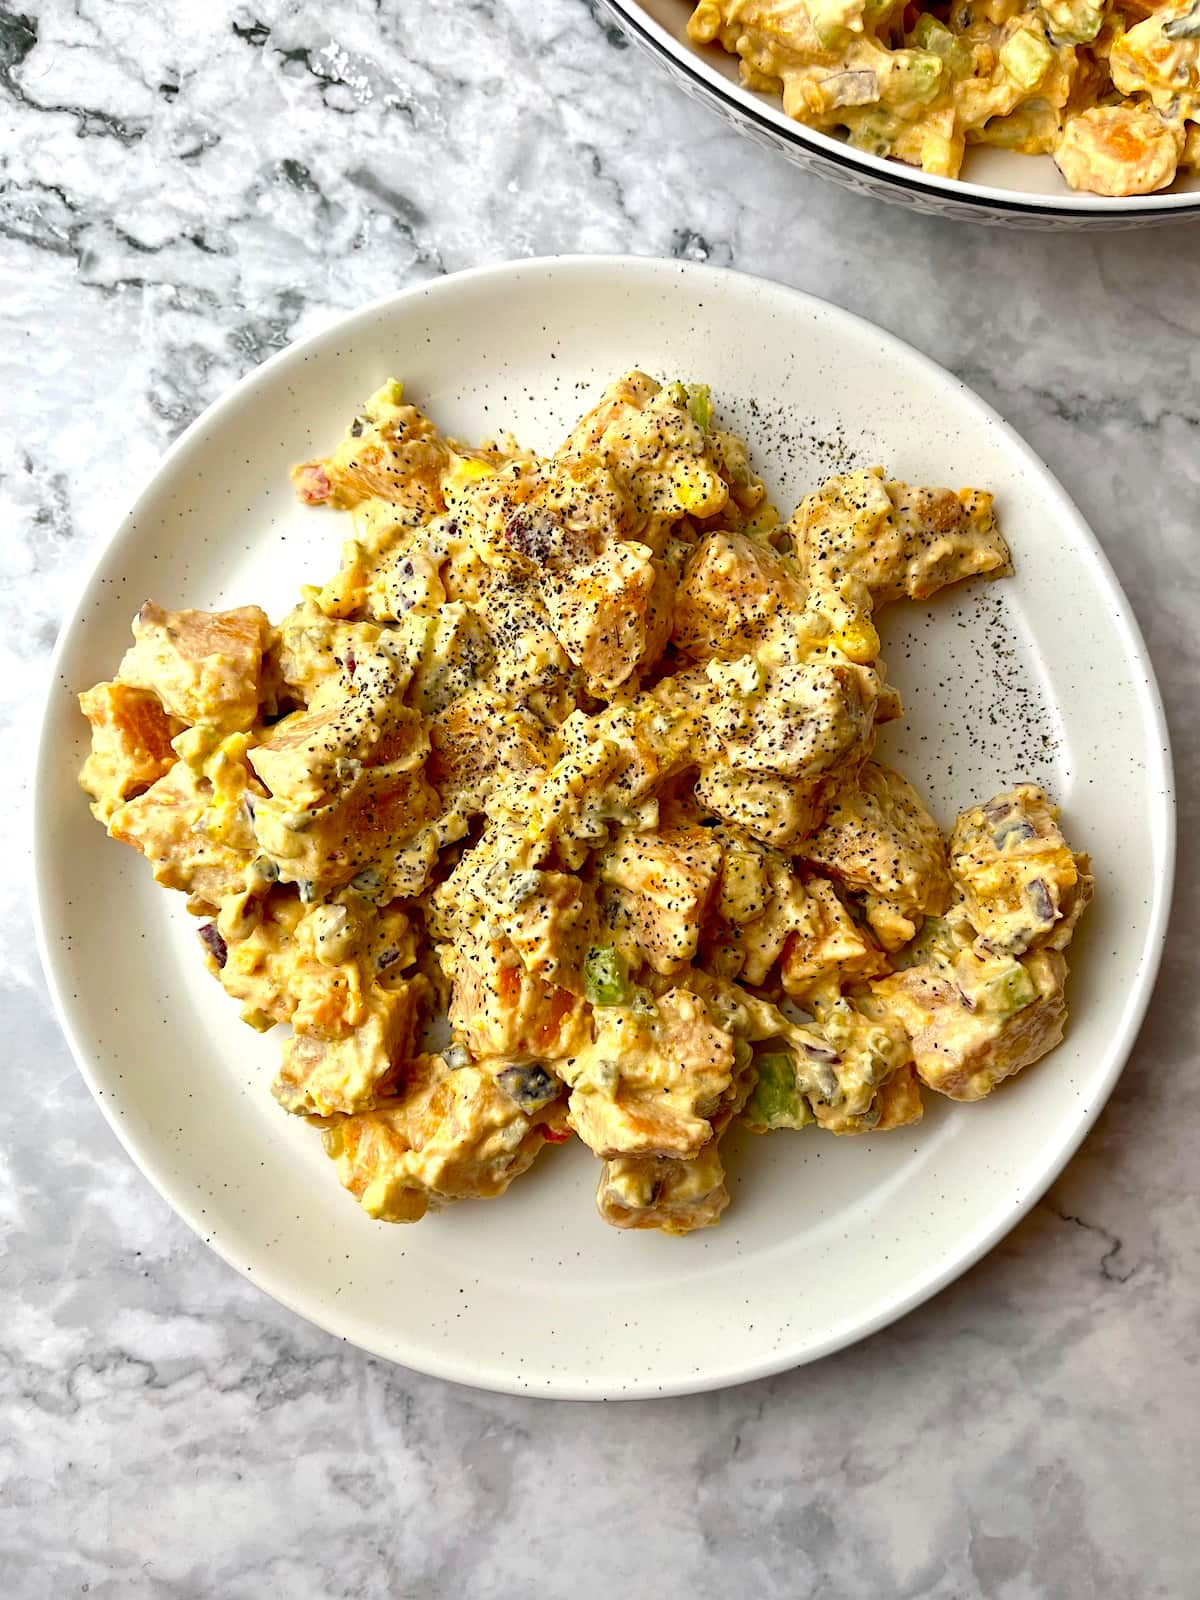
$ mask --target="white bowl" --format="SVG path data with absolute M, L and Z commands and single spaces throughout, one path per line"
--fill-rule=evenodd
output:
M 810 170 L 854 190 L 925 212 L 972 221 L 1029 228 L 1119 228 L 1200 218 L 1200 172 L 1181 177 L 1165 192 L 1144 196 L 1110 198 L 1071 191 L 1050 159 L 983 147 L 970 148 L 961 178 L 949 179 L 923 173 L 917 168 L 857 150 L 837 137 L 803 125 L 785 115 L 778 96 L 751 91 L 738 82 L 738 60 L 718 46 L 699 46 L 687 38 L 686 25 L 695 5 L 689 0 L 604 0 L 630 38 L 649 50 L 683 88 L 743 133 Z
M 869 323 L 782 286 L 694 265 L 640 259 L 562 258 L 462 273 L 371 305 L 268 361 L 202 416 L 169 452 L 104 551 L 58 644 L 38 766 L 36 859 L 41 949 L 60 1018 L 86 1080 L 134 1160 L 185 1220 L 228 1261 L 298 1313 L 370 1351 L 431 1373 L 497 1389 L 586 1397 L 661 1394 L 727 1384 L 790 1366 L 847 1344 L 920 1302 L 979 1257 L 1031 1206 L 1077 1146 L 1109 1093 L 1139 1026 L 1159 960 L 1171 881 L 1173 814 L 1166 736 L 1151 668 L 1130 611 L 1096 542 L 1046 469 L 998 416 L 955 379 Z M 256 599 L 279 615 L 303 581 L 335 569 L 340 529 L 332 517 L 294 502 L 287 467 L 333 444 L 361 399 L 393 373 L 445 428 L 468 437 L 509 425 L 534 446 L 551 447 L 612 374 L 637 364 L 664 376 L 711 381 L 719 410 L 743 430 L 781 505 L 848 460 L 879 461 L 910 480 L 992 486 L 1017 564 L 1016 578 L 885 613 L 885 654 L 910 709 L 906 725 L 887 729 L 886 748 L 947 820 L 959 805 L 1027 774 L 1046 783 L 1064 805 L 1070 839 L 1094 854 L 1100 891 L 1076 946 L 1067 1041 L 1053 1056 L 979 1106 L 934 1102 L 923 1126 L 882 1137 L 845 1141 L 812 1132 L 743 1140 L 732 1166 L 733 1203 L 719 1229 L 683 1240 L 608 1230 L 592 1209 L 598 1165 L 577 1142 L 552 1151 L 500 1201 L 463 1204 L 406 1229 L 371 1222 L 339 1187 L 314 1131 L 279 1111 L 268 1091 L 279 1043 L 252 1033 L 202 967 L 192 921 L 131 849 L 106 840 L 75 784 L 85 736 L 74 693 L 114 670 L 141 600 L 206 607 Z

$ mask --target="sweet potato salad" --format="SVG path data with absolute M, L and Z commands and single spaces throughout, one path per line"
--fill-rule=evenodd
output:
M 608 1224 L 681 1234 L 716 1222 L 729 1201 L 720 1147 L 731 1126 L 790 1139 L 886 1132 L 919 1121 L 926 1092 L 974 1102 L 1051 1050 L 1063 1034 L 1067 946 L 1092 890 L 1087 860 L 1065 843 L 1054 804 L 1028 783 L 965 810 L 945 837 L 908 779 L 873 758 L 877 727 L 903 713 L 880 656 L 877 614 L 965 579 L 1002 578 L 1011 560 L 986 491 L 907 486 L 876 468 L 828 477 L 785 518 L 771 504 L 742 439 L 722 426 L 707 388 L 633 372 L 616 381 L 553 454 L 535 455 L 508 436 L 471 447 L 442 435 L 392 381 L 367 401 L 332 454 L 294 469 L 296 493 L 342 542 L 339 568 L 276 623 L 254 604 L 216 614 L 145 603 L 115 674 L 79 697 L 93 740 L 81 777 L 97 819 L 199 917 L 199 956 L 254 1030 L 278 1030 L 281 1052 L 272 1092 L 283 1110 L 317 1125 L 339 1180 L 373 1219 L 410 1222 L 453 1200 L 499 1196 L 551 1145 L 578 1139 L 599 1162 L 598 1210 Z

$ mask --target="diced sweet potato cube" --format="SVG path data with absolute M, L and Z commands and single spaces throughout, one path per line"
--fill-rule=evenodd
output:
M 820 830 L 800 847 L 803 856 L 851 889 L 867 896 L 867 918 L 886 948 L 895 948 L 913 936 L 921 916 L 941 914 L 948 906 L 952 892 L 944 844 L 936 824 L 907 780 L 891 769 L 870 760 L 837 791 Z
M 711 534 L 700 543 L 687 561 L 675 598 L 673 640 L 679 648 L 697 661 L 716 657 L 730 659 L 746 652 L 766 631 L 774 616 L 803 604 L 805 586 L 781 556 L 767 544 L 738 533 L 722 531 Z
M 671 629 L 672 586 L 668 575 L 646 545 L 617 541 L 588 564 L 576 567 L 566 575 L 547 574 L 541 589 L 554 631 L 568 657 L 582 668 L 591 691 L 608 695 L 640 668 L 651 665 L 659 656 Z
M 453 986 L 449 1011 L 451 1025 L 476 1058 L 506 1057 L 553 1061 L 581 1050 L 591 1039 L 584 1000 L 528 971 L 516 951 L 505 941 L 484 942 L 463 940 L 454 953 Z
M 1091 898 L 1093 885 L 1086 858 L 1073 854 L 1058 827 L 1058 810 L 1039 787 L 1024 783 L 960 814 L 951 836 L 949 851 L 951 877 L 963 898 L 964 910 L 979 937 L 979 950 L 1015 954 L 1044 944 L 1061 950 L 1069 944 L 1076 922 Z
M 805 915 L 789 936 L 781 958 L 781 975 L 785 992 L 800 1004 L 828 987 L 840 988 L 848 981 L 867 978 L 887 969 L 883 956 L 867 933 L 856 924 L 830 882 L 812 877 L 805 886 Z
M 613 1226 L 626 1229 L 657 1229 L 676 1236 L 716 1224 L 730 1199 L 717 1141 L 714 1137 L 692 1160 L 681 1160 L 663 1157 L 621 1157 L 604 1163 L 596 1205 L 603 1220 Z
M 1022 957 L 1019 964 L 1011 959 L 961 956 L 951 972 L 923 963 L 872 984 L 873 995 L 910 1033 L 917 1074 L 927 1086 L 955 1100 L 972 1101 L 985 1097 L 997 1084 L 1037 1061 L 1061 1041 L 1067 1015 L 1064 993 L 1066 962 L 1058 951 L 1041 948 Z M 982 1002 L 964 989 L 964 968 L 996 969 L 1004 985 L 993 985 L 996 994 Z
M 671 974 L 690 962 L 696 953 L 701 927 L 722 863 L 721 847 L 703 827 L 641 834 L 627 832 L 602 859 L 601 877 L 616 890 L 642 954 L 657 972 Z
M 1000 576 L 1010 570 L 1010 554 L 995 521 L 991 494 L 976 490 L 913 487 L 898 481 L 885 481 L 880 468 L 833 476 L 802 501 L 790 524 L 798 561 L 813 580 L 834 588 L 848 580 L 864 583 L 876 606 L 905 596 L 922 599 L 950 584 L 975 575 Z
M 363 1021 L 350 1031 L 327 1034 L 297 1030 L 284 1046 L 282 1063 L 272 1088 L 275 1098 L 288 1112 L 328 1116 L 372 1109 L 395 1085 L 397 1075 L 412 1056 L 420 1015 L 420 1008 L 429 988 L 427 980 L 418 977 L 389 990 L 376 989 L 370 995 Z
M 567 1120 L 585 1143 L 604 1160 L 623 1155 L 694 1157 L 715 1135 L 714 1121 L 726 1111 L 735 1094 L 733 1038 L 712 1021 L 706 1001 L 694 993 L 675 988 L 657 1000 L 652 1010 L 643 1013 L 616 1006 L 596 1007 L 594 1042 L 558 1069 L 572 1087 Z
M 194 610 L 166 611 L 152 602 L 145 603 L 133 622 L 134 644 L 126 653 L 119 670 L 120 681 L 153 691 L 168 714 L 188 727 L 203 723 L 227 731 L 247 730 L 258 715 L 262 657 L 271 625 L 258 606 L 246 606 L 218 614 Z
M 80 774 L 80 784 L 94 799 L 93 812 L 105 825 L 122 802 L 143 792 L 167 772 L 177 759 L 169 741 L 181 730 L 181 724 L 167 716 L 157 698 L 147 690 L 119 682 L 102 682 L 79 696 L 80 707 L 91 725 L 91 751 Z
M 140 850 L 151 864 L 156 881 L 166 887 L 183 891 L 212 906 L 243 888 L 253 853 L 214 839 L 202 825 L 210 797 L 192 768 L 181 760 L 143 793 L 123 804 L 113 814 L 108 827 L 111 836 Z
M 454 1199 L 495 1197 L 531 1165 L 548 1137 L 560 1132 L 561 1112 L 556 1104 L 526 1114 L 487 1071 L 471 1066 L 448 1072 L 440 1058 L 424 1056 L 407 1069 L 397 1097 L 375 1109 L 340 1119 L 323 1134 L 326 1151 L 336 1163 L 339 1178 L 370 1216 L 385 1222 L 410 1222 Z

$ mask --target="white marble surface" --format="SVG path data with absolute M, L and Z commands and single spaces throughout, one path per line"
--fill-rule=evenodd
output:
M 23 847 L 0 869 L 5 1066 L 0 1155 L 0 1589 L 6 1598 L 216 1596 L 223 1599 L 643 1594 L 707 1597 L 1171 1597 L 1197 1594 L 1199 1224 L 1193 1158 L 1200 1121 L 1197 849 L 1200 476 L 1200 228 L 1093 237 L 1008 234 L 906 214 L 830 188 L 743 142 L 674 91 L 614 34 L 592 0 L 421 0 L 190 6 L 113 0 L 0 3 L 0 581 L 5 832 L 22 840 L 37 703 L 49 649 L 79 570 L 153 460 L 187 421 L 264 356 L 336 311 L 423 276 L 522 254 L 588 250 L 684 254 L 784 279 L 876 319 L 956 371 L 1004 411 L 1064 480 L 1103 541 L 1146 630 L 1171 715 L 1181 793 L 1181 872 L 1165 970 L 1138 1048 L 1101 1124 L 1047 1199 L 1004 1245 L 940 1299 L 860 1347 L 802 1372 L 706 1398 L 592 1408 L 479 1395 L 381 1365 L 296 1321 L 207 1253 L 133 1170 L 87 1095 L 51 1016 L 33 949 Z

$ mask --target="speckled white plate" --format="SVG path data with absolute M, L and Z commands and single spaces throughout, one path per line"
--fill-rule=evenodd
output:
M 518 263 L 459 275 L 379 301 L 267 362 L 197 421 L 171 450 L 105 550 L 57 647 L 39 761 L 36 852 L 42 954 L 65 1032 L 98 1102 L 134 1160 L 183 1218 L 225 1259 L 295 1311 L 363 1348 L 430 1373 L 494 1389 L 597 1399 L 724 1386 L 812 1359 L 861 1337 L 925 1299 L 978 1258 L 1034 1203 L 1079 1143 L 1112 1088 L 1144 1012 L 1159 959 L 1172 880 L 1173 812 L 1167 738 L 1152 670 L 1128 606 L 1090 532 L 1033 453 L 972 392 L 905 345 L 836 308 L 770 283 L 681 262 L 578 258 Z M 878 1138 L 839 1140 L 812 1132 L 743 1140 L 731 1153 L 733 1203 L 719 1229 L 682 1240 L 608 1230 L 593 1212 L 596 1163 L 577 1143 L 549 1151 L 501 1202 L 466 1203 L 407 1229 L 372 1223 L 340 1189 L 313 1130 L 279 1111 L 268 1093 L 278 1041 L 252 1034 L 202 967 L 182 900 L 157 889 L 136 853 L 104 839 L 74 782 L 85 744 L 74 693 L 115 669 L 136 607 L 149 595 L 172 607 L 258 602 L 280 615 L 302 581 L 335 569 L 340 527 L 291 498 L 288 465 L 332 445 L 361 399 L 393 373 L 442 426 L 465 437 L 509 426 L 532 445 L 551 447 L 610 377 L 631 366 L 712 384 L 720 412 L 745 432 L 776 499 L 787 506 L 828 470 L 877 461 L 910 480 L 993 487 L 1017 564 L 1016 579 L 885 613 L 885 656 L 910 708 L 881 743 L 947 820 L 958 805 L 1027 775 L 1046 783 L 1064 806 L 1068 836 L 1095 859 L 1099 894 L 1074 948 L 1068 1040 L 1051 1058 L 976 1107 L 934 1101 L 922 1126 Z

